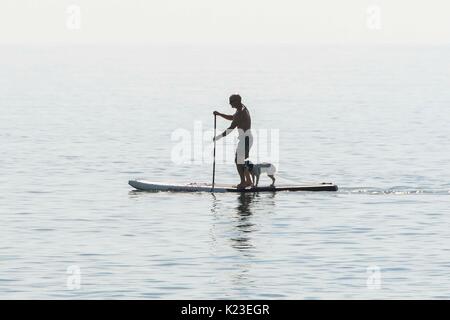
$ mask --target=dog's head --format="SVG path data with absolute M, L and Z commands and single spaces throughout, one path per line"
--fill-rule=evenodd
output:
M 244 168 L 248 170 L 250 172 L 252 172 L 254 167 L 254 165 L 251 161 L 247 160 L 246 162 L 245 160 L 244 167 Z

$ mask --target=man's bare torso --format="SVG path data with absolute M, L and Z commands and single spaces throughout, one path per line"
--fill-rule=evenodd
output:
M 233 121 L 237 128 L 242 130 L 245 132 L 250 129 L 251 129 L 251 119 L 250 114 L 247 108 L 245 106 L 241 111 L 237 110 L 233 117 Z

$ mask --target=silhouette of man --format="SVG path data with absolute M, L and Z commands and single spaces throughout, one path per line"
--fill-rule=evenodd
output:
M 235 115 L 226 115 L 216 111 L 213 112 L 214 115 L 218 115 L 227 120 L 232 121 L 231 126 L 221 134 L 214 137 L 213 141 L 216 141 L 224 137 L 237 127 L 239 134 L 238 138 L 239 140 L 236 152 L 235 161 L 240 178 L 240 182 L 236 187 L 242 189 L 253 185 L 250 174 L 247 169 L 244 168 L 245 161 L 249 156 L 250 149 L 253 143 L 253 137 L 251 131 L 251 118 L 247 107 L 242 102 L 241 96 L 237 94 L 230 95 L 229 102 L 231 107 L 236 109 Z

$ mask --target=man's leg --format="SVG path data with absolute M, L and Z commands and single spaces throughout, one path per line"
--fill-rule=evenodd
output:
M 252 138 L 253 137 L 247 136 L 246 136 L 244 140 L 245 140 L 245 159 L 249 159 L 249 155 L 250 149 L 253 143 Z M 246 186 L 251 186 L 254 184 L 254 180 L 252 183 L 252 181 L 249 170 L 248 169 L 244 169 L 245 183 Z
M 246 186 L 250 186 L 254 183 L 252 183 L 252 179 L 250 173 L 247 169 L 244 169 L 245 183 Z
M 247 136 L 239 140 L 236 152 L 236 156 L 235 160 L 238 172 L 240 176 L 241 182 L 238 186 L 240 188 L 244 188 L 252 185 L 252 182 L 249 171 L 244 168 L 245 161 L 249 156 L 249 151 L 252 143 L 252 139 Z
M 244 187 L 245 183 L 244 166 L 245 165 L 238 163 L 241 162 L 237 160 L 239 160 L 238 150 L 236 154 L 235 161 L 237 170 L 240 177 L 240 184 L 236 187 L 240 188 Z

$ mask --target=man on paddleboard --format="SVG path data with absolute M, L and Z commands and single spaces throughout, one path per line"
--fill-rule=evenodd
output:
M 250 174 L 244 167 L 245 161 L 249 156 L 250 149 L 253 143 L 253 137 L 251 131 L 251 118 L 247 107 L 242 102 L 241 95 L 235 94 L 230 96 L 229 101 L 231 107 L 236 109 L 235 115 L 226 115 L 216 111 L 212 114 L 217 115 L 227 120 L 232 121 L 231 126 L 221 134 L 212 139 L 216 141 L 224 137 L 232 131 L 233 129 L 238 128 L 239 134 L 238 138 L 239 140 L 236 152 L 235 161 L 238 172 L 241 180 L 237 187 L 238 188 L 244 188 L 252 186 Z

